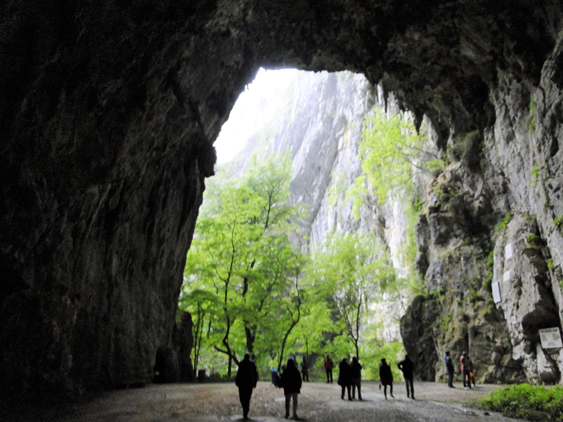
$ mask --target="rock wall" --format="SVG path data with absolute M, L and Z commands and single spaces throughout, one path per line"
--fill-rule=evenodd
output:
M 477 376 L 483 381 L 517 382 L 526 379 L 530 382 L 560 383 L 562 359 L 560 349 L 542 349 L 538 330 L 544 328 L 561 328 L 561 246 L 560 216 L 562 212 L 560 198 L 561 170 L 559 144 L 561 140 L 561 43 L 563 39 L 560 32 L 554 48 L 537 77 L 537 86 L 530 79 L 508 76 L 502 69 L 498 70 L 499 85 L 489 94 L 495 110 L 495 124 L 483 131 L 451 135 L 446 149 L 454 163 L 428 188 L 426 213 L 419 220 L 419 270 L 424 273 L 430 295 L 422 299 L 432 310 L 436 302 L 443 304 L 442 312 L 422 312 L 425 327 L 434 321 L 442 324 L 442 329 L 434 328 L 432 335 L 439 358 L 435 363 L 423 362 L 424 372 L 439 379 L 444 373 L 441 357 L 446 349 L 451 349 L 456 357 L 465 349 L 477 364 Z M 413 331 L 413 316 L 420 315 L 420 306 L 412 306 L 403 322 L 404 337 Z M 493 283 L 498 283 L 501 299 L 495 305 L 492 294 Z M 413 344 L 409 352 L 423 356 L 425 348 Z M 505 248 L 510 248 L 510 259 L 505 252 Z M 426 339 L 429 335 L 426 331 L 420 338 Z M 505 227 L 511 214 L 514 219 Z
M 0 287 L 0 393 L 4 398 L 61 397 L 85 391 L 151 381 L 158 348 L 170 346 L 185 255 L 191 239 L 206 176 L 213 174 L 214 153 L 212 145 L 238 94 L 260 65 L 271 67 L 291 66 L 311 70 L 352 70 L 394 92 L 401 105 L 413 110 L 419 122 L 425 114 L 438 131 L 437 145 L 445 151 L 448 141 L 470 139 L 465 152 L 487 151 L 478 161 L 467 155 L 469 169 L 482 174 L 493 210 L 510 208 L 536 215 L 540 232 L 558 268 L 561 264 L 557 218 L 563 212 L 556 181 L 563 176 L 558 166 L 561 114 L 561 4 L 556 1 L 445 2 L 433 0 L 297 2 L 286 0 L 197 0 L 73 2 L 33 0 L 0 4 L 0 269 L 2 276 Z M 529 187 L 535 166 L 554 180 Z M 530 113 L 530 97 L 534 97 L 534 136 L 522 123 Z M 489 191 L 491 182 L 503 189 Z M 553 288 L 556 301 L 562 296 Z

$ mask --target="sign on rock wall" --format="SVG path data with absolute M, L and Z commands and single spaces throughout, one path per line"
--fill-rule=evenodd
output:
M 555 328 L 540 329 L 539 332 L 541 340 L 542 348 L 546 349 L 557 348 L 562 348 L 563 345 L 560 332 L 558 327 L 553 327 Z

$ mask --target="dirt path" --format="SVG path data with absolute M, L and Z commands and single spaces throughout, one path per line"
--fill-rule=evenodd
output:
M 513 420 L 494 413 L 487 415 L 483 411 L 470 408 L 462 404 L 469 400 L 484 396 L 497 387 L 489 385 L 478 386 L 476 390 L 448 389 L 445 384 L 415 382 L 416 400 L 407 399 L 403 382 L 395 383 L 394 399 L 385 400 L 376 382 L 364 382 L 362 386 L 363 401 L 340 400 L 340 388 L 337 384 L 315 383 L 304 383 L 299 400 L 298 414 L 302 420 L 312 422 L 366 422 L 375 420 L 389 422 L 433 421 L 458 422 L 487 420 L 507 422 Z M 152 385 L 145 388 L 116 391 L 63 410 L 44 410 L 37 418 L 20 413 L 21 418 L 7 419 L 11 421 L 110 422 L 199 422 L 236 421 L 242 418 L 237 389 L 232 383 L 194 384 Z M 253 421 L 271 422 L 284 420 L 284 400 L 283 391 L 266 382 L 260 382 L 253 394 L 249 416 Z

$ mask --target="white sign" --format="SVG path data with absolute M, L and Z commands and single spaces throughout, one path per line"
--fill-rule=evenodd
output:
M 492 289 L 494 301 L 496 303 L 498 303 L 502 301 L 501 297 L 500 288 L 500 284 L 499 282 L 495 282 L 493 283 L 492 284 Z
M 563 346 L 561 335 L 558 326 L 553 328 L 541 329 L 539 331 L 542 347 L 542 348 L 546 349 L 553 348 L 562 348 Z
M 505 259 L 509 259 L 512 258 L 514 250 L 513 249 L 513 245 L 512 243 L 505 245 Z
M 511 271 L 508 271 L 503 274 L 503 281 L 510 281 L 511 277 Z

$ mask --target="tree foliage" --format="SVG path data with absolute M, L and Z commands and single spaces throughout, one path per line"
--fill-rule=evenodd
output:
M 432 172 L 443 167 L 443 162 L 434 154 L 424 149 L 425 137 L 418 134 L 411 119 L 402 114 L 387 115 L 381 110 L 366 117 L 364 123 L 360 148 L 361 167 L 366 179 L 359 179 L 359 183 L 368 182 L 374 189 L 380 204 L 385 202 L 390 192 L 397 191 L 411 193 L 413 176 L 418 172 Z
M 206 195 L 186 264 L 183 303 L 195 317 L 195 327 L 203 330 L 205 325 L 200 319 L 207 318 L 208 323 L 207 341 L 219 352 L 227 356 L 229 360 L 228 372 L 231 373 L 232 362 L 238 363 L 239 357 L 245 352 L 254 353 L 258 332 L 274 331 L 269 325 L 275 324 L 278 329 L 282 321 L 299 319 L 299 288 L 295 274 L 299 273 L 304 261 L 301 253 L 293 248 L 289 240 L 289 234 L 298 227 L 291 221 L 299 219 L 299 210 L 287 204 L 291 171 L 291 161 L 288 155 L 272 157 L 263 163 L 253 162 L 252 168 L 239 183 L 223 184 Z M 213 310 L 213 316 L 206 314 L 206 310 Z M 195 291 L 199 292 L 197 297 L 193 297 Z
M 316 282 L 316 289 L 321 299 L 330 305 L 330 312 L 335 316 L 333 324 L 341 330 L 352 344 L 356 356 L 360 357 L 361 336 L 369 315 L 371 305 L 391 287 L 395 287 L 397 283 L 393 269 L 389 266 L 383 246 L 378 242 L 373 234 L 359 233 L 346 234 L 336 233 L 327 238 L 323 246 L 323 250 L 314 256 L 309 276 L 314 278 Z

